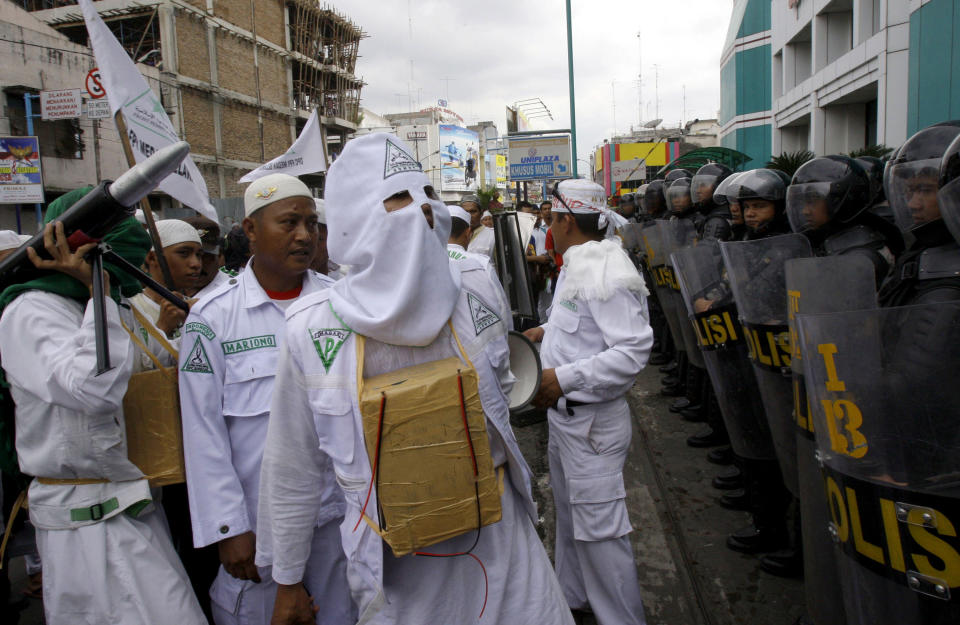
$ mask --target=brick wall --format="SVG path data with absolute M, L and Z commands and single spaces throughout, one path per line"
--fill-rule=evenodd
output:
M 225 158 L 255 162 L 261 162 L 260 139 L 257 112 L 255 108 L 236 103 L 228 103 L 223 106 L 222 133 L 222 144 Z
M 252 23 L 251 18 L 251 4 L 250 0 L 214 0 L 214 14 L 219 17 L 240 27 L 249 31 L 251 30 Z
M 181 87 L 181 100 L 183 108 L 185 139 L 190 143 L 192 152 L 213 156 L 216 155 L 216 143 L 213 110 L 213 105 L 210 94 L 185 87 Z
M 260 76 L 261 95 L 264 102 L 270 102 L 284 107 L 289 105 L 289 93 L 286 66 L 283 58 L 266 50 L 261 48 L 258 54 L 258 61 Z
M 210 82 L 210 63 L 207 42 L 207 29 L 204 23 L 182 12 L 178 12 L 176 22 L 177 47 L 180 73 L 186 76 L 207 82 Z
M 286 116 L 280 116 L 273 113 L 265 111 L 263 116 L 264 132 L 264 151 L 266 159 L 271 159 L 285 152 L 291 145 L 290 133 L 288 119 Z
M 255 67 L 253 61 L 253 44 L 220 30 L 217 34 L 216 40 L 217 46 L 218 74 L 220 87 L 255 97 L 256 93 Z
M 282 0 L 257 0 L 256 5 L 256 19 L 257 35 L 282 47 L 286 46 L 286 38 L 284 28 L 284 15 L 285 7 Z

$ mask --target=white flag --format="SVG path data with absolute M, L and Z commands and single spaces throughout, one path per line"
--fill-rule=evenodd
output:
M 283 173 L 295 176 L 319 172 L 326 170 L 326 156 L 318 116 L 317 109 L 314 109 L 300 135 L 293 144 L 284 154 L 253 170 L 241 178 L 238 182 L 245 183 L 250 182 L 267 175 L 277 173 Z
M 102 20 L 90 0 L 78 0 L 83 14 L 112 114 L 122 110 L 135 160 L 138 164 L 156 151 L 180 140 L 161 103 L 126 52 Z M 210 202 L 205 180 L 192 159 L 188 156 L 176 171 L 163 180 L 157 188 L 214 221 L 218 221 L 215 209 Z

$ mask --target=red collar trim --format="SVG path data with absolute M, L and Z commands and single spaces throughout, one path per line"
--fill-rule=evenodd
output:
M 298 298 L 302 291 L 302 285 L 291 290 L 285 291 L 275 291 L 264 289 L 269 298 L 275 300 L 288 300 Z

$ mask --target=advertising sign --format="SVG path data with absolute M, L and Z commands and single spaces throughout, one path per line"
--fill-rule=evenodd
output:
M 510 180 L 515 181 L 568 178 L 572 176 L 571 163 L 570 136 L 561 136 L 509 138 L 509 144 Z
M 621 161 L 615 161 L 611 163 L 611 182 L 621 182 L 646 179 L 646 165 L 645 160 L 640 158 Z
M 32 136 L 0 136 L 0 204 L 43 203 L 44 197 L 38 137 Z
M 41 114 L 43 120 L 54 120 L 76 118 L 81 116 L 82 103 L 80 89 L 66 89 L 62 90 L 45 90 L 40 92 Z
M 441 191 L 475 191 L 478 187 L 478 170 L 479 146 L 478 133 L 459 126 L 439 124 L 439 151 L 441 163 Z

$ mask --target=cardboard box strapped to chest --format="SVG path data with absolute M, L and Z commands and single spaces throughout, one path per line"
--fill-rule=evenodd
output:
M 398 557 L 437 543 L 478 529 L 478 505 L 480 525 L 493 524 L 501 519 L 500 488 L 492 462 L 484 415 L 479 396 L 477 372 L 456 357 L 426 363 L 363 379 L 364 337 L 357 337 L 359 398 L 367 451 L 374 473 L 383 528 L 380 534 Z M 469 428 L 469 438 L 464 427 L 464 407 Z M 463 390 L 461 403 L 460 384 Z
M 143 472 L 152 487 L 156 487 L 185 482 L 182 427 L 179 403 L 177 367 L 163 367 L 159 361 L 136 335 L 128 330 L 133 342 L 149 356 L 157 369 L 132 374 L 123 403 L 129 460 Z M 176 359 L 177 352 L 170 344 L 134 306 L 134 315 L 143 328 L 148 332 Z

